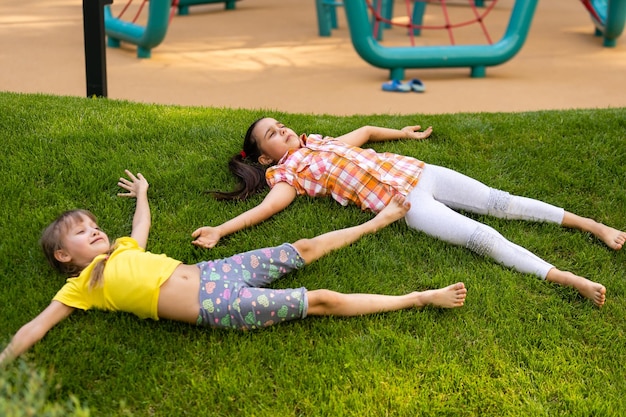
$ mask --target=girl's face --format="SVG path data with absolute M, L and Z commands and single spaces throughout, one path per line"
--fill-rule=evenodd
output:
M 299 137 L 295 132 L 274 119 L 270 118 L 265 118 L 256 123 L 252 133 L 253 137 L 256 138 L 256 142 L 261 154 L 259 162 L 265 165 L 279 161 L 286 152 L 292 149 L 300 149 L 303 145 L 303 138 Z
M 62 248 L 55 253 L 55 257 L 61 262 L 67 263 L 71 263 L 82 268 L 87 267 L 96 256 L 109 252 L 110 244 L 108 236 L 102 232 L 96 223 L 86 216 L 81 215 L 81 220 L 74 222 L 67 229 L 62 239 Z

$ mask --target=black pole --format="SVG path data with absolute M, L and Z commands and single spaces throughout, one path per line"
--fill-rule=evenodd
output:
M 100 97 L 107 97 L 106 57 L 105 40 L 104 13 L 104 5 L 108 4 L 112 4 L 112 0 L 83 0 L 84 42 L 86 75 L 87 97 L 95 96 Z

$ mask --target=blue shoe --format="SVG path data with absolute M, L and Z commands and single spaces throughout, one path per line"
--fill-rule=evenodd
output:
M 411 91 L 412 88 L 410 84 L 404 83 L 402 81 L 398 80 L 391 80 L 382 84 L 382 90 L 384 91 L 401 92 L 407 92 Z
M 421 80 L 417 79 L 412 79 L 412 80 L 408 82 L 408 84 L 414 92 L 424 92 L 426 88 L 425 87 Z

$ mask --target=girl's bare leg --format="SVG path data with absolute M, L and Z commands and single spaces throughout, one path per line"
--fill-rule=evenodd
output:
M 571 286 L 578 290 L 581 295 L 595 303 L 598 307 L 602 307 L 605 302 L 606 289 L 602 284 L 591 281 L 583 277 L 579 276 L 567 271 L 562 271 L 556 268 L 552 268 L 548 273 L 546 277 L 546 281 L 554 282 L 566 286 Z
M 572 228 L 591 233 L 597 238 L 604 242 L 609 248 L 620 251 L 626 242 L 626 232 L 621 231 L 598 222 L 589 218 L 585 218 L 566 211 L 562 222 L 562 226 Z
M 434 307 L 449 308 L 460 307 L 464 305 L 467 291 L 463 283 L 459 282 L 443 288 L 420 292 L 416 291 L 405 295 L 396 296 L 372 294 L 345 294 L 327 290 L 313 290 L 308 292 L 308 315 L 356 316 L 393 311 L 410 308 L 421 308 L 429 305 Z
M 364 223 L 359 225 L 326 233 L 310 239 L 300 239 L 292 244 L 298 251 L 307 265 L 332 251 L 343 247 L 353 243 L 366 234 L 374 233 L 405 216 L 410 207 L 410 203 L 401 195 L 395 195 L 387 206 L 376 215 L 375 217 Z

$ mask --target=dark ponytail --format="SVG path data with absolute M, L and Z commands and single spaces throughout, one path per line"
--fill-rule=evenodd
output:
M 261 154 L 255 139 L 251 133 L 262 118 L 255 121 L 248 129 L 244 138 L 243 151 L 237 154 L 230 159 L 228 166 L 231 173 L 239 179 L 239 185 L 234 191 L 228 192 L 212 191 L 211 193 L 217 200 L 244 200 L 266 188 L 265 172 L 267 167 L 257 162 Z

